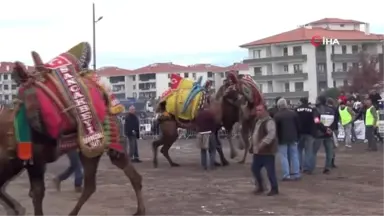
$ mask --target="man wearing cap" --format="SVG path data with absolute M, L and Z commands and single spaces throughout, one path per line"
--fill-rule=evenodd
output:
M 338 111 L 340 120 L 340 122 L 344 130 L 345 138 L 344 137 L 345 143 L 345 147 L 351 148 L 352 127 L 352 124 L 355 117 L 355 113 L 353 111 L 351 107 L 345 105 L 347 104 L 343 101 L 341 101 L 339 105 Z

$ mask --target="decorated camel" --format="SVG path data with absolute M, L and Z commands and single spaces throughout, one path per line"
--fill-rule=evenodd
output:
M 60 155 L 74 149 L 78 149 L 84 170 L 84 188 L 76 205 L 69 215 L 77 215 L 83 205 L 96 190 L 96 172 L 101 155 L 106 152 L 114 165 L 121 169 L 131 182 L 137 198 L 137 210 L 136 215 L 145 215 L 145 208 L 142 193 L 142 177 L 132 165 L 123 148 L 118 125 L 117 114 L 123 111 L 123 107 L 103 83 L 95 72 L 88 69 L 91 56 L 91 49 L 89 43 L 81 43 L 58 56 L 49 62 L 44 64 L 38 53 L 32 52 L 36 71 L 28 72 L 22 63 L 16 61 L 13 74 L 19 87 L 17 95 L 17 100 L 13 109 L 4 108 L 0 115 L 0 199 L 12 214 L 20 215 L 24 213 L 24 208 L 8 196 L 5 191 L 6 183 L 26 168 L 31 186 L 30 195 L 33 200 L 34 211 L 35 215 L 43 215 L 43 201 L 45 190 L 44 177 L 46 164 L 56 161 Z
M 171 166 L 179 166 L 179 164 L 173 162 L 169 155 L 169 150 L 177 138 L 177 128 L 193 128 L 193 119 L 198 115 L 198 111 L 209 97 L 207 97 L 207 90 L 210 85 L 210 82 L 203 87 L 200 85 L 201 79 L 195 82 L 180 77 L 172 74 L 171 80 L 173 87 L 164 93 L 161 97 L 157 111 L 161 113 L 159 121 L 162 134 L 159 138 L 153 142 L 153 163 L 156 168 L 158 164 L 157 159 L 157 148 L 162 145 L 161 152 L 168 161 Z M 227 78 L 228 82 L 221 86 L 214 98 L 215 102 L 221 104 L 221 110 L 216 117 L 221 119 L 223 125 L 227 131 L 230 149 L 230 158 L 236 157 L 237 153 L 233 144 L 231 133 L 233 126 L 236 122 L 240 122 L 242 127 L 241 134 L 241 139 L 240 143 L 244 143 L 245 149 L 243 158 L 239 163 L 244 163 L 247 155 L 249 144 L 248 139 L 254 118 L 247 114 L 256 106 L 262 102 L 262 98 L 255 82 L 248 76 L 242 77 L 238 77 L 236 72 L 229 72 Z
M 158 166 L 157 155 L 157 150 L 159 146 L 163 146 L 160 151 L 168 161 L 171 166 L 180 166 L 172 160 L 169 155 L 169 150 L 178 137 L 177 128 L 191 129 L 195 128 L 193 122 L 197 115 L 199 110 L 209 102 L 210 95 L 209 90 L 213 82 L 208 81 L 203 85 L 201 84 L 202 80 L 200 76 L 195 83 L 191 80 L 182 78 L 178 75 L 172 73 L 171 78 L 171 88 L 164 92 L 161 96 L 157 107 L 156 112 L 160 113 L 158 120 L 161 133 L 160 137 L 152 143 L 153 151 L 153 163 L 156 168 Z M 225 160 L 224 155 L 220 155 L 220 158 L 224 161 Z
M 239 123 L 241 128 L 240 133 L 239 148 L 244 150 L 243 158 L 238 163 L 243 163 L 245 162 L 250 144 L 249 141 L 254 124 L 256 120 L 254 112 L 255 107 L 263 103 L 263 97 L 255 81 L 248 75 L 238 75 L 237 71 L 227 71 L 227 77 L 223 85 L 219 89 L 216 94 L 215 99 L 221 101 L 223 117 L 222 118 L 222 123 L 227 132 L 227 136 L 231 150 L 231 157 L 235 157 L 237 153 L 232 142 L 232 131 L 234 124 Z

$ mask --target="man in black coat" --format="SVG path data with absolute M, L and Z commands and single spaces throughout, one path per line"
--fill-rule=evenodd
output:
M 125 122 L 124 126 L 125 136 L 127 137 L 129 145 L 129 155 L 133 163 L 134 162 L 139 163 L 142 161 L 139 159 L 138 146 L 137 141 L 140 137 L 140 125 L 139 120 L 135 113 L 135 108 L 132 104 L 132 106 L 130 106 L 127 114 L 125 117 Z
M 300 172 L 300 168 L 298 148 L 299 130 L 299 121 L 297 113 L 288 108 L 287 102 L 283 97 L 277 101 L 277 105 L 278 111 L 274 114 L 274 118 L 276 125 L 276 131 L 278 140 L 280 157 L 283 175 L 283 180 L 297 180 L 301 178 Z
M 314 138 L 316 127 L 314 120 L 315 114 L 314 115 L 315 109 L 310 107 L 308 102 L 308 98 L 300 98 L 300 106 L 295 109 L 296 113 L 298 114 L 299 122 L 299 133 L 300 137 L 298 146 L 299 154 L 300 166 L 304 173 L 310 173 L 309 168 L 310 170 L 310 164 L 314 157 L 313 152 Z

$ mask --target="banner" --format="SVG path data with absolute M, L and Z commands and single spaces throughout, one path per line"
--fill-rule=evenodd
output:
M 360 120 L 356 121 L 355 121 L 354 125 L 354 129 L 356 134 L 357 139 L 362 140 L 366 139 L 365 138 L 365 126 L 364 121 Z M 337 136 L 339 140 L 342 139 L 344 139 L 345 135 L 344 128 L 339 123 L 338 132 L 338 136 Z M 384 120 L 379 120 L 379 133 L 384 133 Z

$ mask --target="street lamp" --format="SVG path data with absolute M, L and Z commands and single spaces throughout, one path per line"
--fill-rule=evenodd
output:
M 96 23 L 103 19 L 103 16 L 101 16 L 96 19 L 95 8 L 95 3 L 93 3 L 93 17 L 92 21 L 93 29 L 93 70 L 96 71 Z

